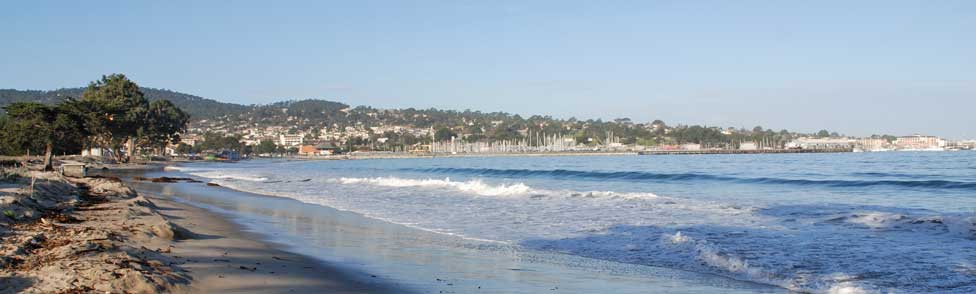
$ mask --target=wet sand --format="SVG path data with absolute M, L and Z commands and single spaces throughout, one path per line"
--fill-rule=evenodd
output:
M 218 214 L 140 189 L 133 190 L 133 182 L 124 182 L 111 175 L 64 179 L 52 173 L 35 173 L 39 179 L 33 190 L 23 181 L 0 185 L 0 210 L 5 211 L 0 223 L 0 293 L 340 293 L 404 293 L 384 284 L 373 276 L 332 267 L 319 260 L 282 250 L 280 245 L 263 241 L 262 237 L 247 231 Z M 126 176 L 156 169 L 130 168 L 114 175 Z M 170 183 L 150 183 L 162 188 Z
M 202 209 L 163 198 L 150 196 L 149 199 L 156 203 L 162 213 L 174 223 L 183 227 L 194 233 L 196 237 L 175 243 L 171 253 L 183 259 L 182 267 L 188 270 L 192 279 L 188 292 L 197 293 L 385 293 L 390 291 L 381 287 L 352 280 L 339 270 L 327 267 L 320 262 L 307 257 L 276 249 L 274 244 L 264 242 L 252 233 L 243 232 L 238 226 L 215 214 Z

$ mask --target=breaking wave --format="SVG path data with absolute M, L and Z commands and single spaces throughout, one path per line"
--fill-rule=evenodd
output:
M 533 189 L 521 183 L 496 185 L 490 185 L 478 180 L 465 181 L 461 182 L 457 181 L 451 181 L 448 177 L 442 180 L 436 179 L 407 179 L 391 177 L 378 177 L 374 178 L 339 178 L 338 182 L 344 184 L 369 184 L 378 186 L 393 187 L 423 187 L 452 188 L 464 192 L 485 196 L 502 196 L 523 195 L 533 193 Z
M 373 178 L 339 178 L 334 182 L 349 185 L 363 184 L 386 187 L 408 187 L 431 188 L 443 188 L 452 189 L 460 192 L 484 196 L 515 196 L 548 197 L 562 196 L 567 197 L 596 198 L 659 198 L 654 193 L 622 193 L 610 191 L 589 191 L 585 192 L 569 191 L 558 191 L 532 188 L 522 183 L 504 184 L 490 184 L 478 179 L 466 181 L 454 181 L 449 178 L 439 179 L 412 179 L 392 177 L 375 177 Z
M 263 182 L 268 181 L 268 178 L 266 177 L 247 175 L 235 174 L 229 174 L 217 172 L 190 172 L 190 174 L 198 176 L 212 179 L 235 180 L 240 180 L 254 182 Z
M 280 167 L 264 172 L 250 169 L 190 170 L 191 174 L 228 179 L 227 187 L 280 196 L 354 212 L 427 231 L 609 261 L 686 270 L 782 287 L 795 291 L 817 293 L 976 293 L 976 250 L 976 213 L 970 212 L 971 201 L 948 207 L 917 204 L 923 201 L 938 203 L 965 200 L 976 188 L 972 174 L 958 173 L 939 176 L 926 169 L 840 168 L 836 170 L 765 169 L 748 167 L 733 174 L 669 166 L 660 173 L 621 161 L 614 164 L 578 165 L 571 170 L 541 163 L 478 168 L 460 164 L 440 168 L 395 166 L 366 171 L 376 165 L 324 168 L 299 175 L 288 172 L 292 167 Z M 704 189 L 704 193 L 717 192 L 730 184 L 744 184 L 747 193 L 732 190 L 729 197 L 687 195 L 666 185 L 648 188 L 644 182 L 675 182 L 684 189 Z M 749 199 L 749 191 L 782 193 Z M 649 188 L 666 196 L 644 193 Z M 829 200 L 818 200 L 820 196 L 835 196 Z M 615 191 L 586 191 L 601 188 Z M 878 187 L 865 192 L 864 187 Z
M 769 184 L 807 186 L 852 187 L 892 186 L 912 188 L 976 190 L 976 182 L 940 180 L 811 180 L 764 177 L 751 178 L 695 173 L 659 173 L 632 171 L 605 172 L 597 171 L 584 171 L 560 169 L 544 170 L 518 169 L 461 168 L 408 168 L 401 170 L 408 171 L 429 173 L 460 174 L 483 176 L 508 177 L 534 177 L 580 179 L 638 181 L 642 180 L 659 181 L 707 181 L 728 182 L 752 184 Z
M 185 166 L 165 166 L 163 169 L 166 171 L 172 171 L 185 172 L 198 170 L 198 169 Z
M 970 239 L 976 239 L 976 215 L 968 214 L 924 215 L 919 216 L 906 214 L 883 212 L 863 212 L 848 214 L 827 219 L 825 222 L 840 223 L 875 230 L 923 232 L 929 232 L 935 234 L 943 234 Z

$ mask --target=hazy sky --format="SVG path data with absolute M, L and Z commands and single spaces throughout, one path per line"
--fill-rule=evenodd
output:
M 676 123 L 815 131 L 824 128 L 852 135 L 929 133 L 954 138 L 976 138 L 976 1 L 560 1 L 314 1 L 302 2 L 268 1 L 7 1 L 0 5 L 0 88 L 41 89 L 82 86 L 106 73 L 124 72 L 141 85 L 169 89 L 238 103 L 264 103 L 290 98 L 323 98 L 361 106 L 469 109 L 586 118 L 628 117 L 641 122 L 659 119 Z

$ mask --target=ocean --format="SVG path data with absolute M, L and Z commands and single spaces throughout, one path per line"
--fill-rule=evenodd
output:
M 324 206 L 452 240 L 450 245 L 467 250 L 506 250 L 534 256 L 570 260 L 559 267 L 648 268 L 687 272 L 699 281 L 704 275 L 759 285 L 755 287 L 728 286 L 747 292 L 767 292 L 766 286 L 789 290 L 822 293 L 976 293 L 976 152 L 909 152 L 745 155 L 465 157 L 316 161 L 254 160 L 230 164 L 212 163 L 190 164 L 169 168 L 241 191 L 293 199 L 309 205 Z M 279 238 L 299 246 L 312 231 Z M 640 288 L 633 270 L 624 283 Z M 620 279 L 608 278 L 601 281 L 610 288 Z

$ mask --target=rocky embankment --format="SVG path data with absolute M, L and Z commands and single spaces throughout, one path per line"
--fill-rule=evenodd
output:
M 0 185 L 0 274 L 0 293 L 158 293 L 181 292 L 189 281 L 188 271 L 180 267 L 179 257 L 170 255 L 174 240 L 191 237 L 191 233 L 169 222 L 151 201 L 137 194 L 118 179 L 109 177 L 64 178 L 52 173 L 37 173 L 33 188 L 22 179 L 20 183 Z

